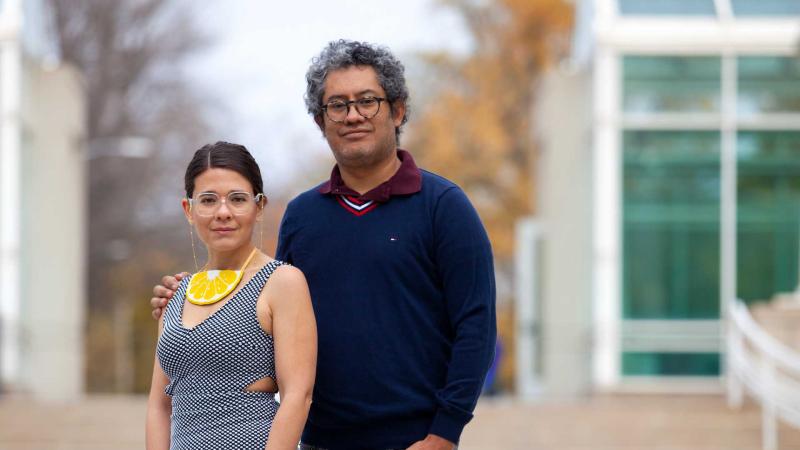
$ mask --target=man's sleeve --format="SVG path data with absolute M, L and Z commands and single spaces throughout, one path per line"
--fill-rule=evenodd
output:
M 487 372 L 493 360 L 496 340 L 495 286 L 493 259 L 489 239 L 477 213 L 461 189 L 453 186 L 441 195 L 434 214 L 435 254 L 437 267 L 443 286 L 445 300 L 454 338 L 445 386 L 437 392 L 438 408 L 429 432 L 457 443 L 464 427 L 471 419 Z
M 279 227 L 277 247 L 275 257 L 277 259 L 292 264 L 291 243 L 291 237 L 294 232 L 292 223 L 293 223 L 291 216 L 292 204 L 290 201 L 285 211 Z

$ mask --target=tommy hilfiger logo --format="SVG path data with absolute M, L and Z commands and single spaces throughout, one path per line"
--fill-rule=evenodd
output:
M 378 203 L 372 200 L 366 201 L 360 200 L 356 197 L 343 195 L 336 197 L 341 206 L 356 216 L 361 216 L 372 210 L 379 205 Z

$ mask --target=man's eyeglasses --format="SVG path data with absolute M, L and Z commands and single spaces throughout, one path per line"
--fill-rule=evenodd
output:
M 260 193 L 254 196 L 251 193 L 242 191 L 231 191 L 222 199 L 218 194 L 211 192 L 206 192 L 198 194 L 195 198 L 188 199 L 191 210 L 195 211 L 199 216 L 208 217 L 213 216 L 224 202 L 233 215 L 242 215 L 250 213 L 254 210 L 257 204 L 264 198 L 264 194 Z
M 337 123 L 343 123 L 349 113 L 351 104 L 353 104 L 358 114 L 367 119 L 371 119 L 377 115 L 380 109 L 380 103 L 387 100 L 385 98 L 377 97 L 365 97 L 355 100 L 346 101 L 340 100 L 333 100 L 322 106 L 323 109 L 330 120 Z

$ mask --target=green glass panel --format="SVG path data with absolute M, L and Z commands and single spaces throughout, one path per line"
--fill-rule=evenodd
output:
M 720 84 L 721 62 L 719 57 L 632 56 L 628 55 L 623 58 L 623 107 L 626 113 L 684 112 L 717 112 L 720 107 Z
M 800 15 L 800 1 L 796 0 L 732 0 L 731 3 L 734 14 L 740 16 L 773 16 L 796 15 Z
M 623 352 L 622 360 L 623 375 L 632 376 L 664 375 L 669 376 L 718 376 L 720 372 L 720 355 L 716 353 L 660 353 L 638 352 Z
M 716 132 L 694 131 L 626 131 L 623 136 L 623 317 L 638 319 L 686 319 L 717 318 L 719 314 L 719 264 L 720 134 Z
M 740 57 L 737 64 L 738 68 L 738 114 L 744 117 L 757 113 L 780 112 L 800 112 L 800 59 L 789 57 Z
M 768 299 L 776 293 L 794 290 L 798 282 L 798 257 L 800 253 L 800 131 L 745 131 L 738 134 L 737 151 L 738 161 L 737 216 L 737 292 L 740 298 L 749 301 Z
M 716 15 L 713 0 L 619 0 L 620 14 L 625 15 Z

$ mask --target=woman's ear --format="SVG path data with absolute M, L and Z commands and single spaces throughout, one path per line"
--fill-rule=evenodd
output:
M 257 216 L 256 220 L 259 221 L 263 220 L 264 210 L 268 203 L 268 199 L 265 194 L 262 193 L 260 199 L 258 203 L 258 207 Z
M 191 212 L 191 206 L 189 200 L 185 198 L 181 199 L 181 203 L 185 216 L 191 226 L 193 224 L 193 220 Z

